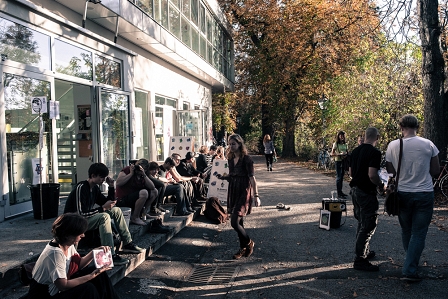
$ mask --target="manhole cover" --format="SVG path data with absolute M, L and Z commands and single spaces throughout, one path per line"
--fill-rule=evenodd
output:
M 187 282 L 198 284 L 207 284 L 211 285 L 215 284 L 226 284 L 231 282 L 237 274 L 239 266 L 196 266 L 193 270 Z

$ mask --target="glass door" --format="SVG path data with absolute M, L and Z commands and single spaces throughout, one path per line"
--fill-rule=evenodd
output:
M 3 118 L 0 122 L 1 148 L 3 153 L 2 168 L 7 169 L 3 174 L 2 192 L 3 196 L 0 206 L 0 218 L 12 216 L 32 210 L 31 199 L 31 193 L 28 186 L 35 184 L 53 182 L 52 164 L 53 160 L 53 123 L 48 114 L 41 111 L 47 111 L 47 104 L 51 97 L 52 79 L 31 73 L 22 73 L 17 75 L 4 66 L 2 73 L 2 83 L 0 93 L 0 102 L 4 104 L 0 109 L 0 114 Z
M 129 99 L 130 93 L 98 88 L 98 106 L 96 112 L 100 121 L 100 127 L 98 132 L 100 143 L 100 147 L 97 153 L 99 158 L 97 161 L 105 164 L 110 170 L 110 176 L 116 179 L 120 171 L 129 164 L 130 154 L 130 144 L 129 115 Z
M 178 136 L 190 136 L 195 137 L 194 147 L 197 151 L 200 146 L 204 144 L 203 114 L 202 110 L 184 110 L 180 111 L 177 111 L 178 125 Z

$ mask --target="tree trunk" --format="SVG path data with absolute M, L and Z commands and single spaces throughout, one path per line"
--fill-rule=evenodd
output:
M 295 118 L 290 119 L 286 120 L 285 123 L 285 134 L 283 138 L 283 142 L 282 157 L 295 157 L 297 156 L 295 150 L 295 135 L 296 123 L 294 119 Z
M 445 103 L 444 82 L 445 78 L 444 69 L 444 63 L 440 43 L 440 39 L 441 29 L 439 25 L 438 12 L 438 0 L 418 0 L 418 9 L 420 25 L 420 37 L 422 45 L 422 76 L 424 103 L 424 137 L 430 139 L 437 147 L 440 151 L 439 156 L 441 160 L 446 160 L 447 155 L 448 135 L 446 131 L 448 127 L 447 121 L 448 117 L 447 109 L 448 105 Z

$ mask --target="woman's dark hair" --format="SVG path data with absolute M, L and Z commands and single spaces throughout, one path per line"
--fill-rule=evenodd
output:
M 135 166 L 140 166 L 144 169 L 143 170 L 145 173 L 149 171 L 149 161 L 146 159 L 142 159 L 144 158 L 137 160 L 137 163 L 136 161 Z
M 99 176 L 103 178 L 107 177 L 109 173 L 109 170 L 105 164 L 101 163 L 93 163 L 89 168 L 88 172 L 89 178 L 92 178 L 93 175 L 95 175 Z
M 159 169 L 159 167 L 158 163 L 153 161 L 154 162 L 150 162 L 149 165 L 149 170 L 155 170 Z
M 173 159 L 174 158 L 169 157 L 168 156 L 165 160 L 165 164 L 166 163 L 173 167 L 177 165 L 175 163 Z
M 66 213 L 61 215 L 53 222 L 52 229 L 52 234 L 55 240 L 59 244 L 64 244 L 71 238 L 84 234 L 88 227 L 88 221 L 82 216 L 76 213 Z
M 338 144 L 343 143 L 341 144 L 345 144 L 345 139 L 342 143 L 339 139 L 340 134 L 341 135 L 345 135 L 345 132 L 341 130 L 341 131 L 338 132 L 336 136 L 336 143 Z

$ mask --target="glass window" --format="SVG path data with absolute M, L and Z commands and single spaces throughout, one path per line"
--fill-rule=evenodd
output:
M 150 125 L 149 114 L 148 93 L 139 91 L 135 91 L 135 105 L 136 107 L 134 113 L 134 138 L 133 147 L 134 147 L 132 159 L 146 158 L 150 157 L 149 145 L 153 143 L 150 140 L 150 132 L 147 128 L 152 128 L 152 125 Z
M 197 27 L 199 23 L 199 5 L 198 0 L 191 0 L 191 20 Z
M 166 105 L 176 108 L 177 108 L 177 101 L 175 100 L 170 99 L 166 99 Z
M 191 26 L 188 20 L 183 17 L 182 18 L 182 24 L 181 22 L 182 29 L 181 27 L 182 35 L 182 42 L 184 42 L 187 46 L 191 48 L 191 32 L 190 28 Z
M 155 125 L 155 137 L 156 143 L 157 161 L 163 161 L 164 159 L 164 152 L 163 123 L 163 108 L 161 107 L 155 107 L 155 121 L 154 119 Z
M 155 104 L 160 105 L 164 105 L 165 103 L 165 98 L 159 96 L 155 96 Z
M 206 56 L 207 52 L 207 44 L 206 40 L 202 35 L 200 38 L 200 49 L 199 54 L 204 58 L 208 57 Z
M 152 0 L 136 0 L 136 4 L 139 8 L 150 16 L 153 17 L 153 9 Z
M 170 10 L 169 12 L 170 16 L 169 23 L 170 29 L 169 27 L 170 32 L 174 34 L 177 38 L 181 39 L 180 24 L 180 14 L 178 10 L 176 9 L 171 5 L 170 6 Z
M 2 60 L 10 60 L 46 69 L 50 69 L 50 37 L 34 30 L 28 28 L 22 25 L 0 18 L 0 52 Z
M 161 24 L 166 28 L 168 28 L 168 0 L 161 0 Z
M 121 88 L 121 67 L 120 63 L 102 56 L 95 55 L 95 70 L 96 80 L 100 83 L 116 87 Z
M 212 41 L 212 36 L 213 24 L 213 20 L 211 16 L 207 10 L 207 15 L 206 19 L 207 23 L 206 27 L 207 31 L 207 39 L 210 41 Z
M 190 19 L 190 0 L 182 0 L 182 12 L 187 19 Z
M 183 102 L 183 110 L 189 110 L 189 103 L 187 102 Z
M 121 169 L 128 165 L 129 155 L 129 128 L 128 105 L 128 96 L 119 94 L 102 91 L 101 94 L 101 110 L 102 142 L 102 162 L 110 168 L 110 176 L 116 179 Z
M 173 4 L 178 8 L 180 8 L 180 1 L 182 0 L 172 0 L 169 2 Z
M 192 43 L 192 49 L 197 53 L 199 53 L 199 32 L 193 28 L 191 28 L 191 32 L 192 38 L 191 37 Z
M 207 43 L 207 61 L 211 64 L 213 65 L 213 50 L 214 50 L 212 45 L 210 44 L 212 43 Z
M 156 21 L 160 23 L 161 23 L 161 6 L 160 1 L 162 0 L 153 0 L 154 6 L 154 14 L 153 16 Z
M 57 72 L 89 80 L 92 80 L 92 53 L 83 49 L 77 47 L 62 41 L 55 39 L 55 45 L 54 43 L 55 53 L 55 67 Z
M 206 34 L 206 11 L 204 6 L 202 4 L 200 7 L 200 29 L 203 34 Z

